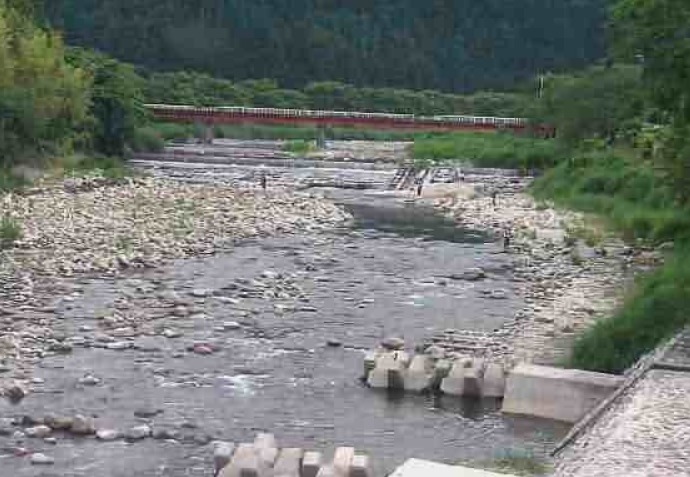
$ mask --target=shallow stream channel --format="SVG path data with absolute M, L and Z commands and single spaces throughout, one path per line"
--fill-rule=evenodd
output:
M 0 455 L 0 476 L 44 476 L 175 477 L 212 475 L 210 440 L 251 441 L 258 431 L 274 432 L 279 445 L 326 451 L 345 444 L 372 455 L 378 475 L 384 475 L 410 456 L 452 463 L 490 461 L 511 452 L 544 457 L 566 429 L 555 424 L 503 417 L 496 402 L 463 401 L 459 398 L 389 394 L 368 389 L 361 381 L 363 354 L 388 336 L 401 336 L 412 346 L 447 328 L 490 331 L 511 318 L 522 302 L 512 280 L 510 257 L 483 232 L 459 228 L 427 207 L 372 192 L 343 190 L 329 193 L 355 216 L 351 226 L 325 234 L 280 236 L 239 242 L 231 252 L 171 263 L 163 268 L 133 273 L 116 279 L 82 278 L 68 282 L 74 293 L 57 306 L 66 335 L 76 337 L 72 354 L 44 359 L 34 374 L 42 384 L 18 405 L 0 404 L 0 413 L 5 416 L 82 415 L 94 417 L 98 428 L 123 430 L 149 423 L 159 438 L 128 442 L 58 436 L 55 444 L 27 438 L 25 446 L 56 458 L 53 466 L 32 466 L 27 459 Z M 117 339 L 99 334 L 98 320 L 118 310 L 135 310 L 151 330 L 165 330 L 163 335 L 128 338 L 126 328 Z M 488 279 L 478 282 L 455 280 L 449 277 L 477 265 L 488 271 Z M 501 299 L 492 298 L 486 290 L 502 289 Z M 0 446 L 7 447 L 12 436 L 0 436 Z

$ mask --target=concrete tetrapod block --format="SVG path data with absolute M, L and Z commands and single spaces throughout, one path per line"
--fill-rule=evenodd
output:
M 302 463 L 302 477 L 316 477 L 321 467 L 322 463 L 322 454 L 318 452 L 305 452 Z
M 335 450 L 332 466 L 338 476 L 347 477 L 350 471 L 351 464 L 355 454 L 355 449 L 351 447 L 340 447 Z
M 352 464 L 350 470 L 349 477 L 373 477 L 373 472 L 371 468 L 371 461 L 369 456 L 361 454 L 356 454 L 352 460 Z
M 433 375 L 430 371 L 432 366 L 430 357 L 423 355 L 416 355 L 412 360 L 410 365 L 404 374 L 404 387 L 406 391 L 421 392 L 431 388 L 433 377 Z
M 234 443 L 227 442 L 223 441 L 218 441 L 214 443 L 214 455 L 213 453 L 215 471 L 216 475 L 222 469 L 228 465 L 232 457 L 235 447 Z
M 301 461 L 304 453 L 302 449 L 296 448 L 283 448 L 280 452 L 273 469 L 273 477 L 300 477 Z
M 219 477 L 266 477 L 268 473 L 268 469 L 263 464 L 253 444 L 249 443 L 242 443 L 237 448 L 229 464 L 220 472 Z
M 501 365 L 494 363 L 489 363 L 486 368 L 483 377 L 482 396 L 489 398 L 502 398 L 505 392 L 506 380 L 505 371 Z
M 340 473 L 339 475 L 334 468 L 330 465 L 326 465 L 321 467 L 316 477 L 340 477 Z
M 272 467 L 277 457 L 279 452 L 275 438 L 273 434 L 265 433 L 259 433 L 255 439 L 254 444 L 257 454 L 265 467 Z
M 525 364 L 519 364 L 508 376 L 502 411 L 507 413 L 534 416 L 572 423 L 576 422 L 621 385 L 624 379 L 623 377 L 580 370 L 564 369 Z
M 434 367 L 431 385 L 431 389 L 439 389 L 442 382 L 449 375 L 452 368 L 452 364 L 450 360 L 442 359 L 437 361 Z
M 377 359 L 375 368 L 369 374 L 367 381 L 370 387 L 384 389 L 403 389 L 404 385 L 404 374 L 406 363 L 409 359 L 406 353 L 398 351 L 394 351 L 383 354 Z
M 483 363 L 478 366 L 474 361 L 468 358 L 461 358 L 455 362 L 448 376 L 442 380 L 441 387 L 441 391 L 446 394 L 457 396 L 469 396 L 473 395 L 477 396 L 481 388 L 481 377 L 480 370 Z

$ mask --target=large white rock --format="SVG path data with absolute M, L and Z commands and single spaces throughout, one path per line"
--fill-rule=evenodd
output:
M 502 411 L 506 413 L 534 416 L 572 423 L 576 422 L 614 391 L 623 381 L 622 377 L 586 371 L 524 364 L 519 364 L 508 376 Z

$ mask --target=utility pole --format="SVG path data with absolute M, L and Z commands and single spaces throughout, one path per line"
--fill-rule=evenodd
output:
M 545 79 L 543 74 L 539 76 L 539 81 L 537 93 L 537 98 L 540 99 L 543 97 Z

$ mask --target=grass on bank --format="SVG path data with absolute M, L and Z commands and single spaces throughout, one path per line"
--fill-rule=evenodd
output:
M 548 474 L 551 469 L 549 465 L 542 459 L 536 456 L 532 452 L 520 450 L 508 449 L 498 454 L 494 459 L 482 462 L 475 463 L 469 462 L 460 462 L 459 465 L 481 469 L 496 472 L 509 473 L 513 475 L 526 477 L 541 476 Z
M 115 157 L 100 156 L 94 155 L 80 155 L 76 154 L 57 159 L 53 162 L 52 166 L 66 176 L 73 177 L 80 177 L 90 175 L 97 174 L 110 179 L 119 179 L 131 176 L 132 172 L 123 159 Z
M 317 127 L 295 126 L 284 126 L 248 125 L 218 125 L 214 127 L 214 138 L 222 138 L 249 140 L 269 140 L 312 141 L 319 137 L 320 132 Z M 412 141 L 417 135 L 413 133 L 396 131 L 387 131 L 353 128 L 328 128 L 325 133 L 326 138 L 330 140 L 370 140 L 393 141 Z M 170 123 L 154 123 L 138 131 L 139 136 L 149 136 L 154 135 L 166 142 L 178 140 L 179 141 L 203 137 L 203 131 L 199 126 L 193 125 Z M 137 141 L 142 145 L 153 143 L 153 139 L 143 137 L 144 141 Z
M 639 281 L 634 292 L 625 301 L 624 305 L 612 317 L 598 322 L 584 333 L 575 343 L 570 365 L 577 368 L 619 374 L 635 363 L 641 356 L 650 351 L 684 327 L 690 324 L 690 315 L 687 311 L 690 306 L 690 252 L 687 248 L 671 255 L 664 266 Z
M 475 166 L 517 169 L 544 169 L 552 166 L 559 162 L 564 156 L 565 151 L 557 141 L 517 135 L 510 133 L 490 133 L 458 133 L 421 137 L 416 137 L 413 148 L 413 156 L 416 161 L 458 161 L 469 162 Z
M 625 153 L 609 151 L 594 151 L 578 153 L 549 170 L 533 184 L 531 191 L 536 198 L 550 200 L 561 206 L 598 215 L 604 218 L 612 228 L 621 231 L 626 241 L 643 240 L 656 243 L 667 241 L 681 241 L 690 239 L 690 212 L 676 205 L 674 192 L 660 173 L 654 169 L 652 164 Z
M 16 241 L 22 238 L 23 234 L 21 224 L 15 219 L 6 214 L 0 219 L 0 249 L 6 249 L 12 247 Z
M 676 205 L 673 192 L 661 173 L 649 161 L 644 161 L 625 151 L 596 151 L 579 153 L 550 170 L 533 184 L 532 191 L 538 199 L 548 199 L 567 208 L 594 213 L 605 220 L 610 228 L 621 231 L 627 240 L 657 243 L 672 241 L 677 245 L 661 268 L 639 279 L 634 291 L 610 318 L 601 320 L 577 339 L 569 365 L 577 368 L 610 373 L 621 373 L 639 359 L 690 322 L 690 251 L 690 233 L 690 211 Z
M 316 145 L 314 141 L 300 140 L 290 140 L 285 143 L 282 148 L 284 152 L 288 152 L 292 154 L 301 155 L 307 154 L 316 150 Z

